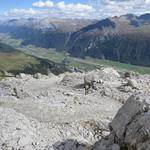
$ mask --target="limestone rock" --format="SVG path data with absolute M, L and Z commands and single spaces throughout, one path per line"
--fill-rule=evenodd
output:
M 120 75 L 117 70 L 116 70 L 112 68 L 109 67 L 105 68 L 102 70 L 103 72 L 112 76 L 120 77 Z
M 124 139 L 124 135 L 126 131 L 127 126 L 132 122 L 134 118 L 135 118 L 139 115 L 147 111 L 148 110 L 149 110 L 150 101 L 150 97 L 146 96 L 142 94 L 135 94 L 137 95 L 132 95 L 127 101 L 120 109 L 115 117 L 111 123 L 112 128 L 116 135 L 120 140 L 122 140 Z
M 57 142 L 57 143 L 53 145 L 54 149 L 55 150 L 91 150 L 87 148 L 89 147 L 83 144 L 80 144 L 78 141 L 74 140 L 70 140 L 72 139 L 62 142 Z
M 24 115 L 20 114 L 15 111 L 11 109 L 3 108 L 0 107 L 0 127 L 0 149 L 8 149 L 6 148 L 15 149 L 23 149 L 21 148 L 27 149 L 26 146 L 29 147 L 29 145 L 31 150 L 33 149 L 33 145 L 36 141 L 36 130 L 31 126 L 30 122 Z
M 118 144 L 112 143 L 108 140 L 103 140 L 99 142 L 98 142 L 93 146 L 92 150 L 120 150 L 120 146 Z
M 40 73 L 36 73 L 33 77 L 36 79 L 38 79 L 42 78 L 42 75 Z
M 20 73 L 20 74 L 15 77 L 21 79 L 22 79 L 26 77 L 26 74 L 22 73 Z
M 13 77 L 16 76 L 12 73 L 10 73 L 6 71 L 4 71 L 4 76 L 7 77 Z
M 137 84 L 136 80 L 128 78 L 127 81 L 127 85 L 133 88 L 138 89 L 138 82 Z
M 139 150 L 145 149 L 143 150 L 149 150 L 150 148 L 150 139 L 149 141 L 150 137 L 150 112 L 148 112 L 146 113 L 141 115 L 134 120 L 133 120 L 131 124 L 128 125 L 125 135 L 125 143 L 129 149 L 129 147 L 135 148 L 133 147 L 135 147 Z
M 94 74 L 90 73 L 91 74 L 86 74 L 84 78 L 84 83 L 87 84 L 85 83 L 90 84 L 95 81 L 94 76 Z
M 67 86 L 71 87 L 75 87 L 76 85 L 83 84 L 84 79 L 83 81 L 84 75 L 85 74 L 79 73 L 67 73 L 63 78 L 61 82 L 61 84 Z

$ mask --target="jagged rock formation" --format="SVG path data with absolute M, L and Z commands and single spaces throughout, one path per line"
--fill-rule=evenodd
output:
M 126 63 L 139 65 L 150 66 L 149 55 L 150 57 L 150 31 L 150 14 L 145 14 L 139 17 L 131 14 L 127 14 L 129 15 L 125 15 L 118 17 L 114 17 L 105 19 L 100 21 L 96 23 L 83 28 L 80 30 L 72 34 L 68 43 L 67 47 L 68 51 L 72 54 L 72 56 L 78 57 L 82 57 L 89 56 L 96 58 L 107 59 L 121 62 Z

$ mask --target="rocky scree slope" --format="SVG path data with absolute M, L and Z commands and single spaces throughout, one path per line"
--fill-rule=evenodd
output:
M 118 17 L 107 18 L 96 23 L 83 28 L 76 32 L 71 35 L 70 39 L 67 44 L 67 48 L 71 55 L 77 57 L 83 57 L 88 56 L 92 57 L 97 58 L 112 60 L 124 63 L 134 64 L 137 65 L 150 66 L 150 14 L 145 14 L 140 16 L 136 16 L 131 14 L 129 14 Z
M 140 129 L 138 122 L 140 123 L 139 118 L 148 114 L 149 110 L 149 105 L 148 107 L 149 99 L 145 95 L 150 93 L 150 75 L 141 75 L 132 73 L 132 78 L 138 84 L 135 86 L 139 88 L 134 89 L 130 86 L 122 86 L 127 81 L 121 76 L 123 75 L 112 68 L 103 68 L 103 69 L 85 73 L 65 73 L 58 76 L 51 74 L 47 76 L 40 74 L 31 75 L 21 74 L 15 77 L 0 81 L 0 145 L 1 149 L 5 149 L 42 150 L 62 150 L 60 149 L 69 150 L 83 150 L 87 149 L 114 150 L 131 145 L 131 135 L 140 140 L 133 140 L 133 142 L 137 147 L 139 143 L 144 143 L 144 145 L 149 142 L 147 136 L 138 136 L 149 133 L 147 126 L 148 122 L 144 125 L 141 123 Z M 96 88 L 86 95 L 83 86 L 85 74 L 94 74 Z M 137 92 L 143 93 L 143 95 L 138 95 L 127 100 L 128 97 Z M 137 124 L 137 129 L 133 126 Z M 132 125 L 133 127 L 136 130 L 132 130 Z M 136 134 L 129 134 L 133 132 Z M 116 114 L 119 109 L 118 115 Z

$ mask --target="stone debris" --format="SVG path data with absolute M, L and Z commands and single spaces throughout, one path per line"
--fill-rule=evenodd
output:
M 134 89 L 138 89 L 138 82 L 137 84 L 136 80 L 132 79 L 127 79 L 127 83 L 126 86 L 129 86 Z
M 52 150 L 117 150 L 125 148 L 125 150 L 149 150 L 150 141 L 148 140 L 150 136 L 149 125 L 150 116 L 149 118 L 149 109 L 150 103 L 148 94 L 150 94 L 150 75 L 142 75 L 131 73 L 129 78 L 131 81 L 128 85 L 124 86 L 127 82 L 127 78 L 124 77 L 122 73 L 112 68 L 103 68 L 100 70 L 94 70 L 90 72 L 86 72 L 82 73 L 80 72 L 66 73 L 56 76 L 50 73 L 46 76 L 41 74 L 32 75 L 20 74 L 15 77 L 11 77 L 0 81 L 0 149 L 5 150 Z M 85 79 L 90 83 L 94 81 L 94 89 L 85 96 Z
M 85 94 L 88 94 L 91 88 L 94 89 L 96 89 L 94 85 L 95 79 L 94 80 L 94 76 L 91 72 L 90 74 L 86 74 L 84 77 L 84 82 Z
M 116 70 L 113 68 L 107 67 L 109 68 L 103 68 L 102 70 L 105 74 L 109 74 L 109 75 L 118 77 L 119 79 L 120 75 L 117 70 Z
M 41 79 L 44 78 L 42 79 L 46 78 L 45 79 L 52 75 L 52 74 L 47 75 L 49 76 L 43 75 L 40 73 L 35 73 L 37 74 L 33 75 L 33 78 L 37 79 Z
M 0 127 L 1 128 L 0 133 L 0 149 L 25 149 L 30 148 L 31 150 L 34 149 L 34 145 L 35 145 L 37 140 L 36 137 L 36 131 L 31 125 L 28 119 L 23 115 L 11 109 L 5 108 L 0 107 Z
M 10 73 L 6 71 L 5 70 L 3 76 L 6 77 L 13 77 L 16 76 L 12 73 Z
M 65 86 L 74 87 L 79 84 L 83 84 L 84 82 L 84 74 L 80 73 L 66 73 L 61 82 L 61 84 Z

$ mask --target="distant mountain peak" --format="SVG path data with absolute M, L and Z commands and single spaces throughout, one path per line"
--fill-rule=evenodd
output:
M 9 23 L 16 22 L 19 20 L 17 19 L 12 19 L 8 21 Z
M 145 13 L 147 14 L 144 14 L 140 16 L 139 15 L 139 19 L 150 21 L 150 13 Z
M 137 16 L 133 14 L 125 14 L 127 15 L 122 15 L 125 17 L 130 20 L 131 19 L 137 18 Z
M 30 21 L 36 20 L 36 18 L 35 18 L 31 17 L 27 19 Z

